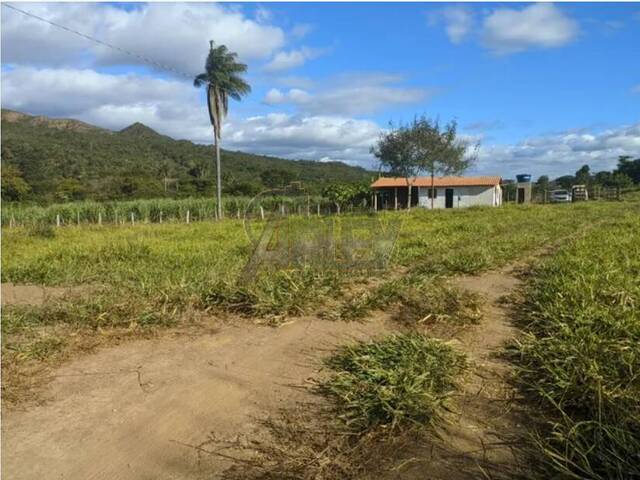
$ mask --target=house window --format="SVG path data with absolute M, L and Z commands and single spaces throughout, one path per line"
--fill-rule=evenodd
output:
M 435 188 L 427 187 L 427 198 L 430 199 L 436 199 L 437 197 L 437 188 Z

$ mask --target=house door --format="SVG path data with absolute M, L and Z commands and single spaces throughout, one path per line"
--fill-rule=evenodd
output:
M 445 189 L 445 208 L 453 208 L 454 202 L 454 189 L 447 188 L 449 189 Z
M 524 203 L 525 201 L 525 189 L 523 188 L 518 188 L 517 197 L 517 203 L 520 204 Z

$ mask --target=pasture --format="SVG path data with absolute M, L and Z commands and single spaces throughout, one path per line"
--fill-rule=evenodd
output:
M 83 356 L 129 339 L 160 337 L 166 332 L 209 332 L 219 321 L 251 328 L 288 327 L 289 323 L 311 318 L 338 330 L 347 322 L 361 322 L 364 327 L 373 319 L 386 318 L 388 336 L 344 345 L 320 362 L 329 373 L 317 381 L 316 392 L 332 405 L 336 438 L 349 431 L 349 442 L 297 445 L 301 458 L 274 455 L 279 433 L 262 454 L 274 462 L 272 470 L 244 471 L 239 477 L 281 478 L 320 454 L 340 458 L 343 478 L 359 478 L 366 466 L 347 463 L 364 461 L 344 458 L 344 451 L 361 451 L 364 444 L 392 432 L 397 436 L 422 424 L 429 432 L 441 425 L 457 390 L 476 360 L 472 351 L 450 346 L 447 340 L 481 330 L 497 308 L 520 321 L 522 336 L 512 351 L 520 388 L 532 403 L 523 408 L 539 411 L 541 426 L 531 426 L 532 441 L 522 440 L 528 448 L 538 445 L 548 457 L 547 469 L 604 479 L 622 465 L 603 448 L 584 454 L 582 442 L 596 434 L 629 446 L 638 441 L 637 391 L 638 349 L 638 246 L 640 242 L 639 203 L 631 201 L 475 208 L 446 211 L 381 212 L 381 218 L 398 218 L 402 225 L 390 261 L 384 270 L 302 268 L 259 273 L 249 282 L 240 276 L 254 249 L 241 220 L 104 225 L 32 226 L 3 228 L 2 284 L 33 285 L 61 293 L 34 304 L 4 305 L 2 314 L 3 388 L 5 400 L 17 404 L 27 401 L 47 384 L 42 374 Z M 513 291 L 495 292 L 495 298 L 458 286 L 456 278 L 478 278 L 479 285 L 487 272 L 500 272 L 515 265 L 534 273 L 524 279 L 522 307 L 498 305 L 498 298 Z M 585 360 L 560 366 L 558 355 Z M 545 411 L 550 411 L 555 427 L 545 428 Z M 583 434 L 577 430 L 597 418 L 597 430 L 587 425 Z M 264 225 L 258 218 L 252 225 L 259 230 Z M 592 404 L 595 394 L 606 403 Z M 606 318 L 605 327 L 595 319 Z

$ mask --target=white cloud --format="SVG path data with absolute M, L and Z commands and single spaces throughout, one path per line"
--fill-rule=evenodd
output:
M 308 24 L 295 24 L 291 31 L 292 36 L 299 39 L 306 37 L 314 28 L 312 25 Z
M 526 172 L 536 175 L 546 174 L 556 176 L 575 172 L 581 165 L 590 164 L 592 171 L 609 170 L 615 168 L 618 156 L 625 155 L 640 156 L 640 123 L 613 128 L 598 132 L 591 131 L 569 132 L 533 137 L 512 145 L 481 145 L 479 159 L 476 170 L 483 173 L 501 173 L 505 175 Z
M 358 120 L 341 117 L 327 116 L 308 116 L 277 114 L 253 117 L 243 122 L 232 123 L 229 127 L 225 140 L 226 147 L 297 159 L 321 160 L 335 160 L 355 164 L 370 166 L 371 159 L 369 148 L 377 139 L 380 129 L 378 125 L 368 120 Z
M 263 102 L 271 105 L 288 104 L 294 104 L 302 111 L 310 114 L 319 115 L 331 114 L 336 115 L 357 115 L 368 114 L 385 109 L 393 105 L 414 103 L 424 100 L 431 93 L 422 89 L 397 86 L 392 84 L 402 80 L 397 75 L 379 74 L 358 74 L 342 75 L 326 82 L 324 88 L 314 93 L 295 88 L 286 92 L 276 89 L 269 90 Z
M 265 71 L 270 72 L 277 72 L 296 68 L 302 66 L 307 61 L 318 57 L 326 53 L 327 49 L 322 49 L 303 47 L 296 50 L 284 51 L 278 52 L 268 64 L 264 68 Z
M 501 8 L 495 10 L 484 18 L 482 36 L 484 45 L 497 54 L 507 54 L 522 51 L 533 47 L 550 48 L 563 46 L 578 36 L 579 30 L 577 23 L 552 4 L 546 3 L 540 3 L 527 6 L 521 9 Z
M 213 4 L 149 3 L 129 11 L 103 4 L 66 4 L 24 4 L 24 9 L 45 18 L 98 38 L 126 50 L 131 51 L 190 74 L 199 72 L 202 68 L 210 39 L 227 45 L 232 51 L 236 51 L 242 60 L 266 59 L 283 46 L 285 39 L 284 32 L 280 28 L 264 24 L 246 17 L 243 13 L 230 7 Z M 8 9 L 3 9 L 2 22 L 2 62 L 12 64 L 32 64 L 52 66 L 64 65 L 77 67 L 95 59 L 100 64 L 106 65 L 123 64 L 146 64 L 140 60 L 98 45 L 75 35 Z
M 58 69 L 26 67 L 18 67 L 2 73 L 2 106 L 36 115 L 75 118 L 105 128 L 117 130 L 139 121 L 164 134 L 203 143 L 211 143 L 212 135 L 206 110 L 201 101 L 202 92 L 183 82 L 158 79 L 137 75 L 115 75 L 80 69 Z M 274 114 L 244 118 L 234 117 L 232 111 L 223 128 L 223 144 L 225 148 L 297 159 L 318 160 L 325 157 L 357 164 L 366 164 L 370 161 L 369 148 L 375 140 L 380 129 L 375 122 L 335 116 Z M 303 95 L 303 91 L 290 91 L 292 98 Z
M 442 14 L 445 24 L 445 30 L 451 42 L 455 44 L 461 43 L 470 33 L 473 27 L 474 20 L 471 12 L 466 8 L 459 6 L 443 9 Z

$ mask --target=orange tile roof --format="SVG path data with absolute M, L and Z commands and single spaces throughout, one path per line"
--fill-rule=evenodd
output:
M 433 184 L 436 187 L 466 186 L 492 186 L 499 185 L 501 181 L 501 177 L 497 176 L 478 176 L 474 177 L 452 176 L 446 177 L 434 177 Z M 407 187 L 407 182 L 406 178 L 400 177 L 380 177 L 372 184 L 372 188 L 395 187 Z M 415 177 L 411 183 L 412 187 L 431 187 L 431 177 Z

